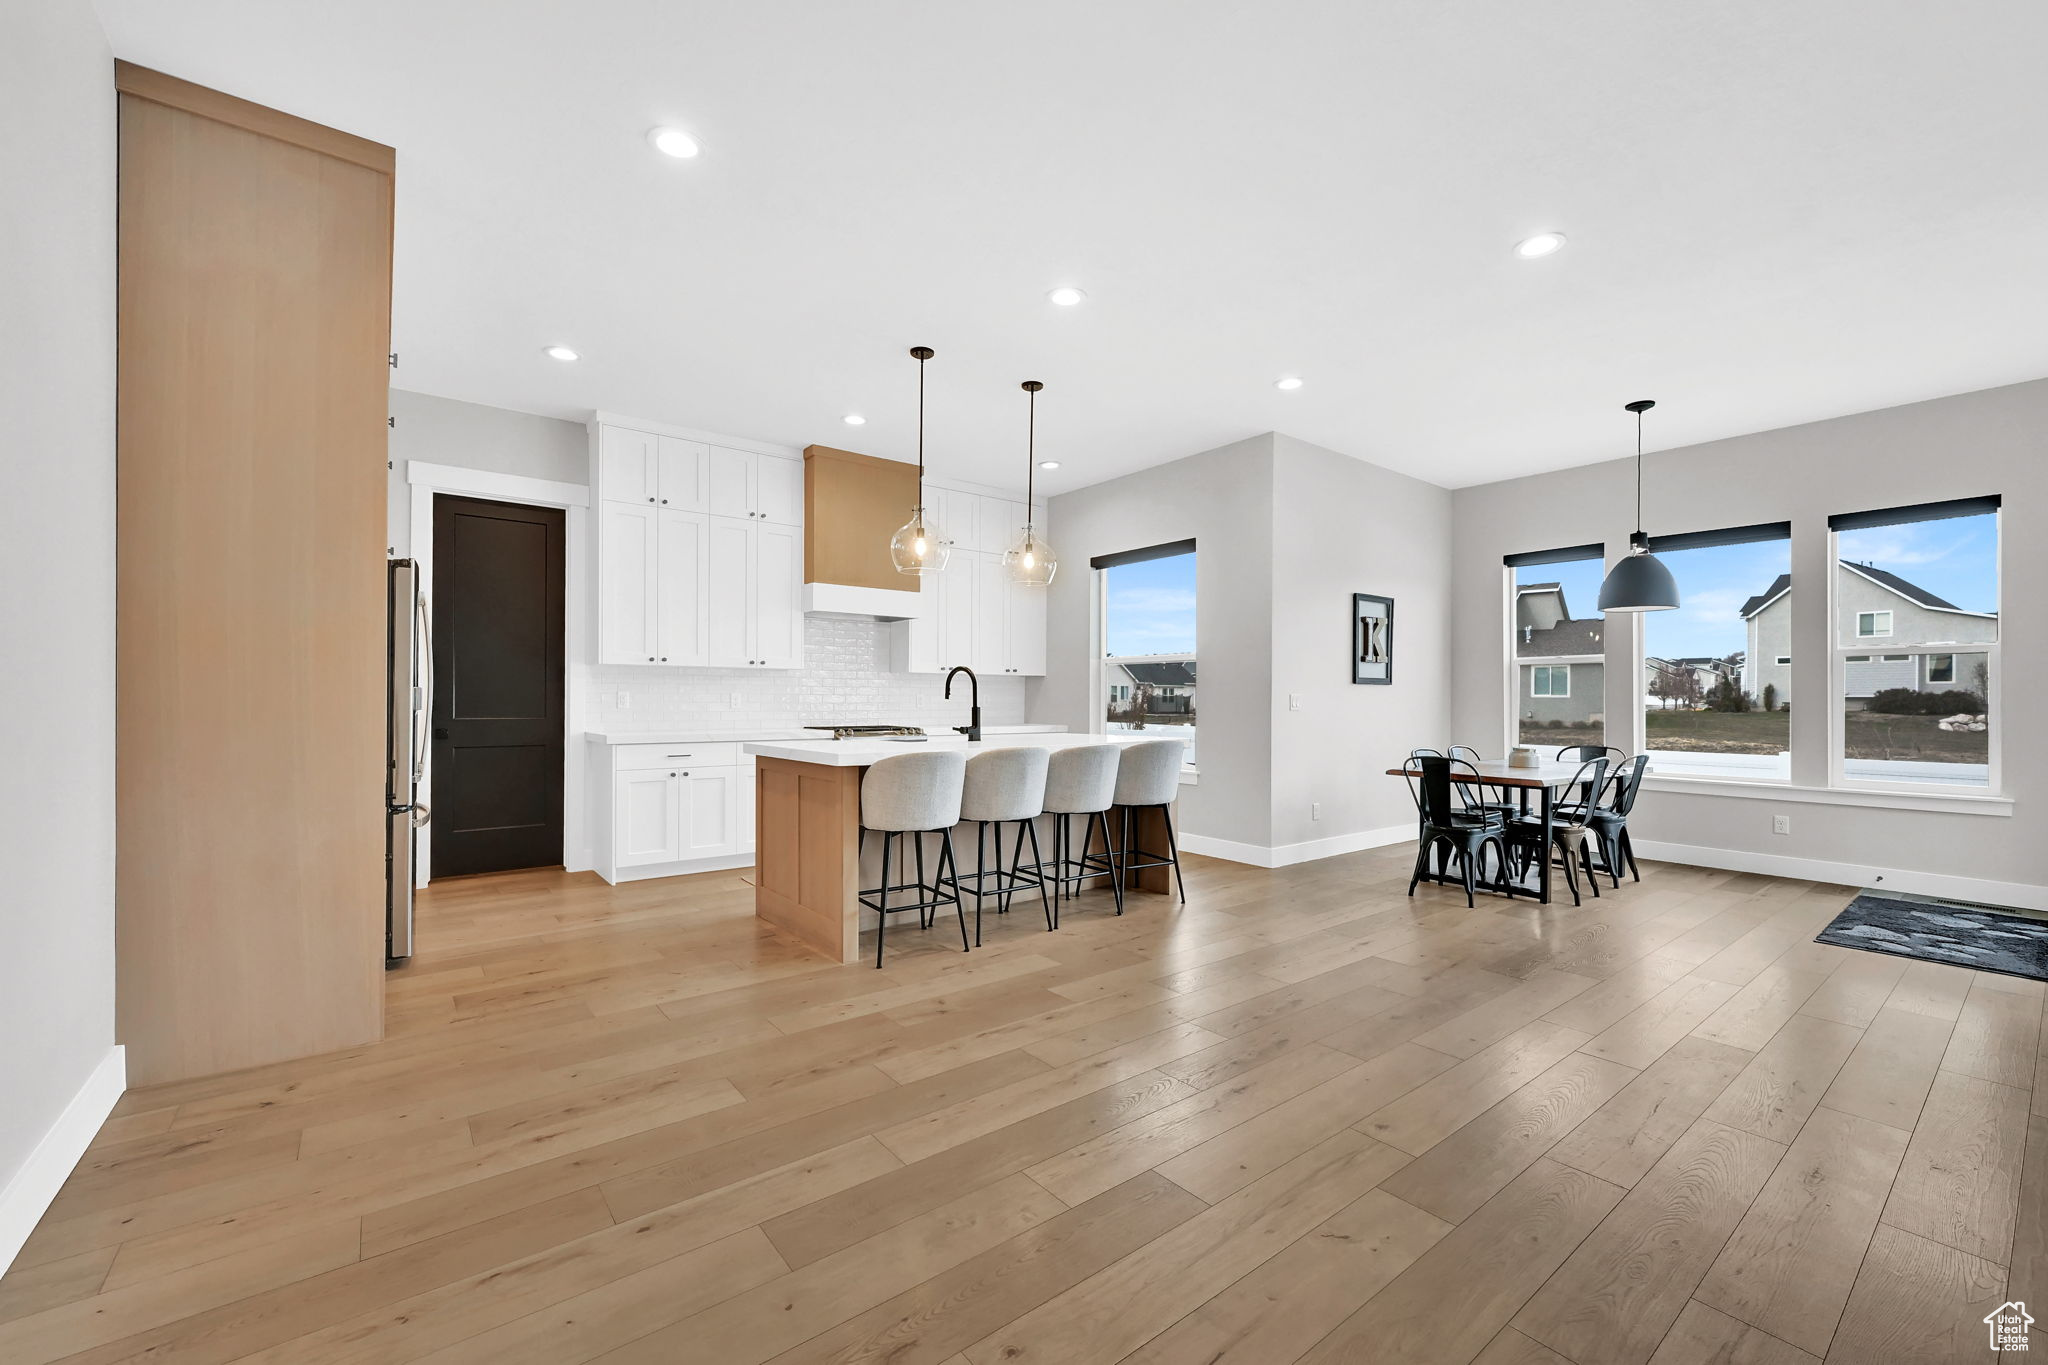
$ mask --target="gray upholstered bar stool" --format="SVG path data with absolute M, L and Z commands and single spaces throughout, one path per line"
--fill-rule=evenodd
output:
M 1072 885 L 1099 876 L 1109 876 L 1117 914 L 1123 914 L 1122 889 L 1113 874 L 1107 813 L 1113 805 L 1119 759 L 1117 748 L 1109 743 L 1053 750 L 1050 756 L 1043 806 L 1045 813 L 1055 817 L 1053 875 L 1054 925 L 1058 924 L 1058 905 L 1063 891 L 1070 897 Z M 1071 851 L 1071 816 L 1082 816 L 1083 840 L 1078 858 Z M 1096 826 L 1101 828 L 1103 852 L 1091 856 L 1089 849 Z
M 868 766 L 861 783 L 861 843 L 869 830 L 882 834 L 881 887 L 858 893 L 859 904 L 878 913 L 877 968 L 881 967 L 887 914 L 915 909 L 920 912 L 921 927 L 930 927 L 930 913 L 948 903 L 957 911 L 964 952 L 969 948 L 950 833 L 960 818 L 966 762 L 959 752 L 931 751 L 888 757 Z M 903 835 L 909 835 L 914 849 L 916 881 L 891 884 L 891 846 Z M 939 833 L 942 841 L 934 878 L 927 883 L 922 834 Z M 912 901 L 890 905 L 891 892 L 914 891 Z
M 998 913 L 1007 913 L 1013 893 L 1020 887 L 1037 887 L 1049 931 L 1055 927 L 1051 905 L 1047 897 L 1035 821 L 1044 810 L 1049 750 L 1028 746 L 987 750 L 967 760 L 960 819 L 976 823 L 976 869 L 971 873 L 960 873 L 955 881 L 971 881 L 976 902 L 975 944 L 980 945 L 982 901 L 988 894 L 998 897 Z M 1016 823 L 1011 864 L 1007 870 L 1003 867 L 1002 839 L 1004 823 Z M 987 867 L 985 843 L 993 826 L 995 867 Z M 1032 848 L 1032 862 L 1026 867 L 1021 853 L 1027 836 Z
M 1127 880 L 1130 872 L 1142 868 L 1172 865 L 1181 901 L 1186 899 L 1169 807 L 1177 797 L 1185 743 L 1179 739 L 1158 739 L 1122 747 L 1114 793 L 1114 804 L 1121 809 L 1122 838 L 1113 858 L 1120 882 Z M 1165 829 L 1167 846 L 1164 856 L 1133 847 L 1133 813 L 1145 809 L 1159 809 Z

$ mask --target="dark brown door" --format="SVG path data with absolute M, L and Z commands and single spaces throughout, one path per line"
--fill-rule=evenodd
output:
M 432 609 L 434 676 L 430 854 L 432 875 L 447 876 L 561 864 L 564 716 L 564 512 L 439 494 L 435 499 Z

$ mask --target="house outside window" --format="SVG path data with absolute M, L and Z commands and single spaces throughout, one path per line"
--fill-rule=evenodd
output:
M 1196 763 L 1198 696 L 1196 645 L 1196 556 L 1193 541 L 1099 557 L 1091 562 L 1097 573 L 1102 633 L 1098 648 L 1104 695 L 1103 725 L 1105 732 L 1156 731 L 1161 738 L 1178 738 L 1185 742 L 1184 764 Z
M 1651 547 L 1675 577 L 1682 606 L 1644 617 L 1643 750 L 1650 758 L 1652 771 L 1668 775 L 1753 781 L 1790 781 L 1790 705 L 1793 682 L 1792 656 L 1790 524 L 1781 522 L 1652 537 Z
M 1551 753 L 1566 745 L 1605 744 L 1603 618 L 1594 610 L 1603 574 L 1603 546 L 1587 545 L 1506 557 L 1512 709 L 1508 718 L 1509 742 Z
M 1831 781 L 1844 786 L 1870 785 L 1909 790 L 1938 785 L 1982 792 L 1998 790 L 1999 586 L 1999 498 L 1992 497 L 1836 516 L 1829 520 L 1837 565 L 1832 598 L 1835 644 L 1830 697 Z M 1875 636 L 1887 640 L 1886 654 L 1851 652 L 1857 642 Z

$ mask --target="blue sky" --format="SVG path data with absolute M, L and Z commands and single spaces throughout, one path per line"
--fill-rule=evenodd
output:
M 1120 657 L 1153 654 L 1195 653 L 1195 553 L 1107 569 L 1106 649 L 1110 655 Z
M 1665 553 L 1660 556 L 1678 579 L 1683 605 L 1677 610 L 1646 614 L 1646 654 L 1661 657 L 1718 657 L 1746 649 L 1746 628 L 1738 612 L 1744 600 L 1764 590 L 1778 574 L 1789 570 L 1789 542 L 1773 542 Z M 1842 559 L 1873 563 L 1967 610 L 1988 611 L 1997 609 L 1995 514 L 1840 533 L 1837 548 Z M 1537 566 L 1519 571 L 1519 582 L 1559 581 L 1573 617 L 1594 617 L 1604 567 L 1594 560 L 1573 563 Z

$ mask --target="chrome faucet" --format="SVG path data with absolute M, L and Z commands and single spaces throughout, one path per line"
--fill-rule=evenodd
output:
M 965 736 L 969 742 L 979 742 L 982 738 L 981 711 L 978 700 L 978 679 L 972 669 L 964 665 L 953 667 L 946 675 L 944 697 L 950 699 L 951 689 L 955 675 L 964 673 L 968 677 L 971 688 L 970 709 L 970 723 L 966 726 L 954 728 Z

